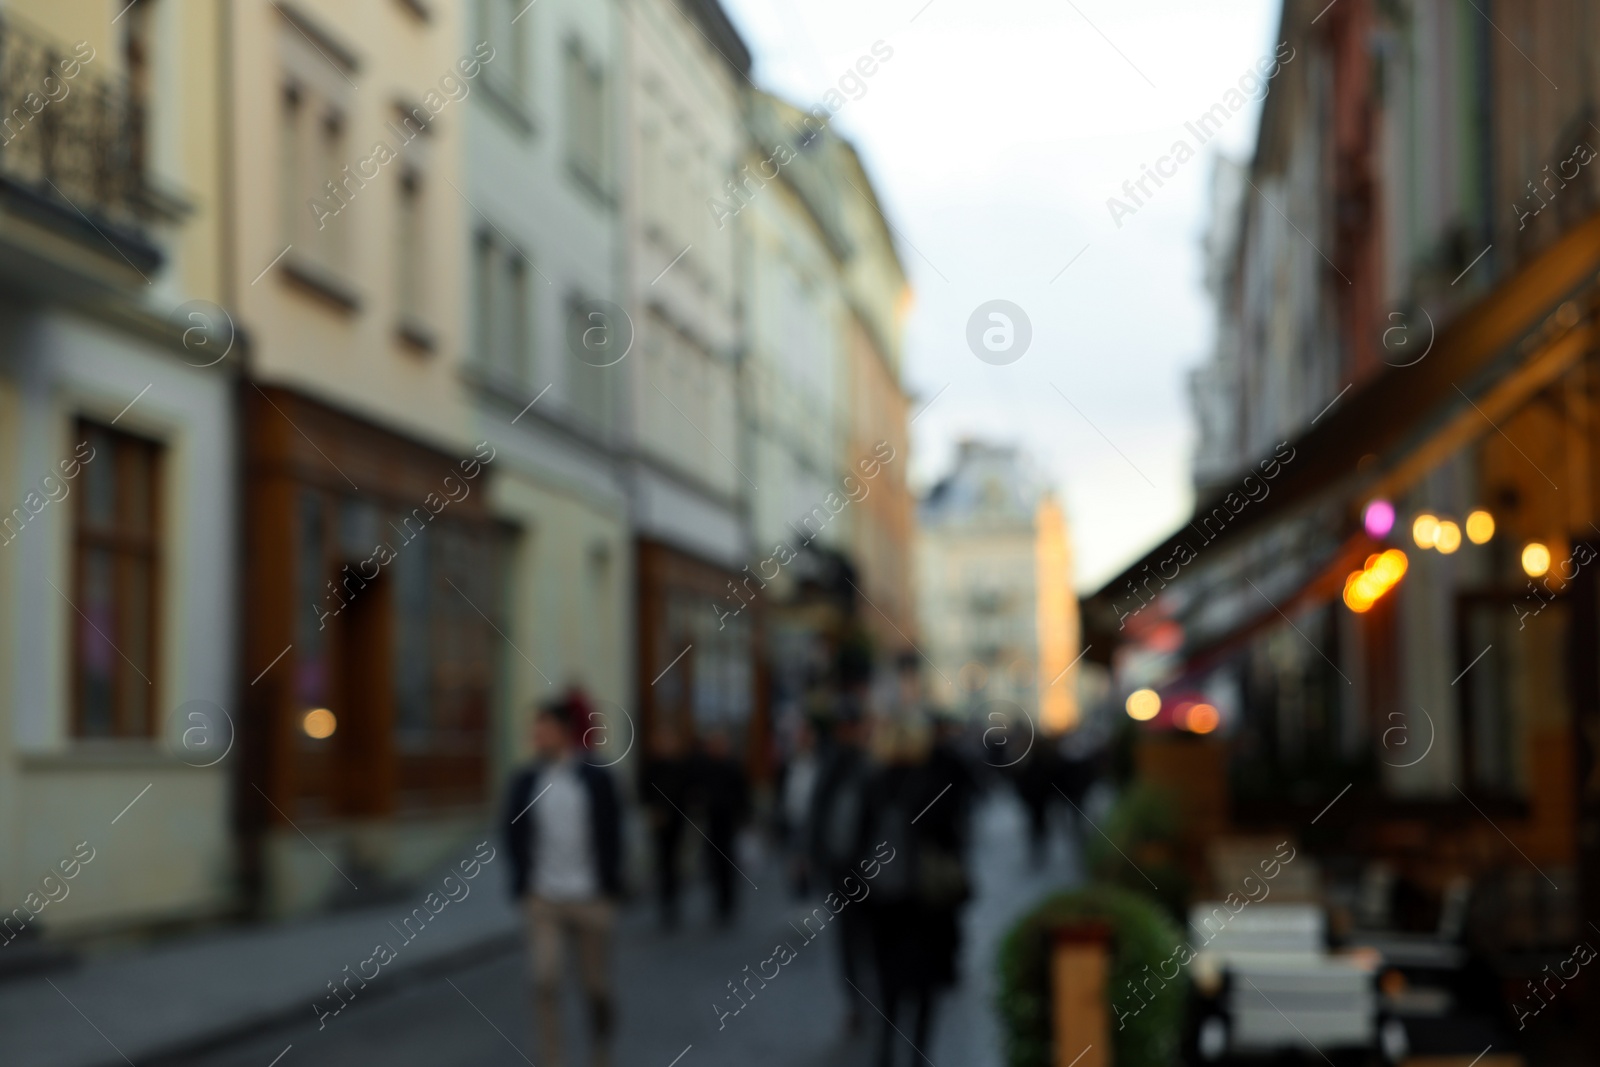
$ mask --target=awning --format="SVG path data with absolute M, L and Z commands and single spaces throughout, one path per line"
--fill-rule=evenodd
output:
M 1588 302 L 1579 298 L 1594 286 L 1600 267 L 1600 217 L 1598 213 L 1537 256 L 1439 333 L 1429 354 L 1413 366 L 1388 368 L 1355 388 L 1291 442 L 1294 459 L 1283 464 L 1268 496 L 1246 507 L 1201 548 L 1188 522 L 1083 601 L 1084 638 L 1095 659 L 1108 663 L 1112 651 L 1130 636 L 1120 629 L 1113 603 L 1143 571 L 1187 545 L 1195 555 L 1214 552 L 1219 542 L 1234 546 L 1332 493 L 1344 493 L 1353 501 L 1400 492 L 1479 435 L 1494 431 L 1494 424 L 1568 369 L 1594 344 L 1596 332 Z M 1212 513 L 1234 489 L 1229 488 L 1196 503 L 1195 520 Z M 1379 461 L 1358 474 L 1357 461 L 1370 454 Z

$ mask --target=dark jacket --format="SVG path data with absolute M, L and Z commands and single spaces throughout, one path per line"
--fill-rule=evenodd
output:
M 604 896 L 615 897 L 621 893 L 621 834 L 619 802 L 611 776 L 605 769 L 578 761 L 575 769 L 588 794 L 591 836 L 600 890 Z M 532 820 L 531 803 L 538 794 L 538 784 L 544 765 L 535 763 L 517 773 L 511 782 L 502 828 L 511 862 L 512 896 L 519 899 L 528 894 L 533 883 L 534 849 L 537 822 Z
M 825 754 L 813 793 L 807 831 L 807 850 L 815 870 L 827 880 L 852 872 L 859 857 L 859 835 L 855 830 L 861 823 L 864 795 L 870 772 L 866 755 L 859 746 L 835 744 Z

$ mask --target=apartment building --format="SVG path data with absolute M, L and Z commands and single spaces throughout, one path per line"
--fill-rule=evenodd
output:
M 519 530 L 507 556 L 509 638 L 528 655 L 508 657 L 506 707 L 496 751 L 502 763 L 526 753 L 530 708 L 569 688 L 582 691 L 619 760 L 635 736 L 631 627 L 634 557 L 623 459 L 625 377 L 640 348 L 622 305 L 622 15 L 615 4 L 549 0 L 538 5 L 484 0 L 473 6 L 467 25 L 472 40 L 491 42 L 496 54 L 468 103 L 464 146 L 468 295 L 462 306 L 473 436 L 493 441 L 498 452 L 493 508 L 496 519 Z
M 471 354 L 466 307 L 471 204 L 464 145 L 475 100 L 519 61 L 516 46 L 474 37 L 458 5 L 365 0 L 356 3 L 248 1 L 227 7 L 228 199 L 233 223 L 227 244 L 237 317 L 249 337 L 250 382 L 244 391 L 245 503 L 245 725 L 237 791 L 246 892 L 255 908 L 278 914 L 326 906 L 370 886 L 402 883 L 441 861 L 482 824 L 493 795 L 491 744 L 500 709 L 497 683 L 511 608 L 500 576 L 521 532 L 503 522 L 491 502 L 502 459 L 497 443 L 478 436 L 461 382 Z
M 235 422 L 240 346 L 222 305 L 217 97 L 220 32 L 217 9 L 209 4 L 164 0 L 127 7 L 26 2 L 0 4 L 0 214 L 0 517 L 0 895 L 7 909 L 1 936 L 17 961 L 40 932 L 78 934 L 215 917 L 231 907 L 230 749 L 242 712 L 236 702 L 237 539 Z M 39 903 L 38 878 L 84 858 L 68 901 Z
M 626 243 L 623 292 L 634 333 L 635 353 L 622 363 L 624 439 L 636 550 L 636 688 L 641 727 L 647 738 L 659 722 L 691 735 L 715 725 L 758 742 L 756 655 L 759 608 L 732 615 L 722 603 L 744 577 L 750 546 L 745 512 L 761 494 L 760 480 L 739 461 L 737 427 L 737 368 L 742 338 L 736 230 L 718 227 L 704 201 L 736 172 L 745 142 L 741 100 L 749 82 L 750 54 L 715 0 L 627 0 L 622 4 L 624 76 L 621 88 L 626 168 L 621 197 Z
M 1021 720 L 1054 735 L 1078 722 L 1077 678 L 1066 669 L 1078 655 L 1078 619 L 1065 514 L 1016 447 L 970 440 L 962 442 L 950 472 L 930 489 L 921 502 L 916 554 L 922 646 L 932 665 L 927 687 L 936 705 L 982 720 L 992 715 L 1022 731 Z

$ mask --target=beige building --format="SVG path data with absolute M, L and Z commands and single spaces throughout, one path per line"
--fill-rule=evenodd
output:
M 527 532 L 503 522 L 492 501 L 507 456 L 471 421 L 463 377 L 473 351 L 465 307 L 471 213 L 463 151 L 472 110 L 502 71 L 526 60 L 512 44 L 478 38 L 462 4 L 243 0 L 227 7 L 225 97 L 232 107 L 223 200 L 233 224 L 227 236 L 230 298 L 248 338 L 252 382 L 244 392 L 245 492 L 245 780 L 238 787 L 244 879 L 251 905 L 270 912 L 302 911 L 414 877 L 457 852 L 483 823 L 494 797 L 494 736 L 505 715 L 499 665 L 508 657 L 539 662 L 536 654 L 506 647 L 512 607 L 502 575 Z
M 235 699 L 237 529 L 233 406 L 240 358 L 222 304 L 217 85 L 221 60 L 219 7 L 199 0 L 172 0 L 130 8 L 33 0 L 0 6 L 0 422 L 0 943 L 40 934 L 69 936 L 214 917 L 229 907 L 233 856 L 229 833 L 231 723 L 242 721 Z
M 936 667 L 928 688 L 936 704 L 971 715 L 1012 714 L 1018 709 L 1049 734 L 1068 729 L 1078 721 L 1077 668 L 1079 625 L 1076 599 L 1072 590 L 1070 544 L 1063 511 L 1050 494 L 1043 492 L 1016 448 L 964 440 L 951 472 L 932 488 L 921 503 L 917 558 L 922 648 Z

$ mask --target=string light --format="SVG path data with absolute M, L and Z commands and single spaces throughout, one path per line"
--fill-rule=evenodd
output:
M 1488 542 L 1494 535 L 1496 524 L 1491 514 L 1487 510 L 1479 509 L 1468 514 L 1465 526 L 1467 538 L 1474 544 L 1483 544 Z
M 1400 549 L 1389 549 L 1382 553 L 1369 556 L 1362 569 L 1351 573 L 1347 578 L 1344 589 L 1344 602 L 1355 613 L 1365 613 L 1402 578 L 1408 569 L 1409 561 Z
M 1161 701 L 1159 696 L 1154 690 L 1147 688 L 1137 690 L 1128 696 L 1125 706 L 1128 715 L 1136 720 L 1146 721 L 1155 717 L 1161 709 Z

